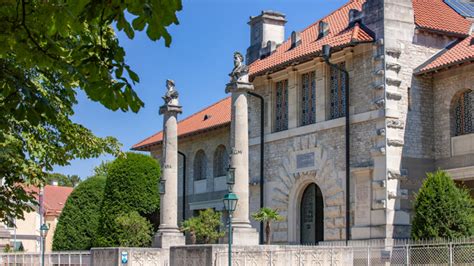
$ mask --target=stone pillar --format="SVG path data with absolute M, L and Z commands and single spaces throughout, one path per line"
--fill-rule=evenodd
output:
M 155 237 L 153 244 L 154 247 L 167 248 L 171 246 L 185 245 L 185 237 L 179 230 L 177 221 L 178 211 L 178 144 L 177 121 L 177 115 L 182 112 L 182 108 L 178 103 L 177 97 L 179 96 L 174 88 L 174 82 L 171 87 L 168 87 L 168 91 L 164 98 L 166 104 L 160 107 L 160 114 L 164 114 L 163 127 L 163 150 L 161 166 L 162 172 L 161 183 L 165 191 L 161 194 L 160 205 L 160 225 Z M 172 81 L 167 81 L 167 84 Z
M 249 216 L 249 152 L 248 129 L 248 97 L 247 92 L 254 89 L 252 84 L 248 82 L 248 75 L 245 73 L 237 73 L 239 76 L 226 85 L 226 93 L 231 93 L 232 97 L 231 116 L 231 156 L 230 163 L 231 167 L 235 168 L 235 183 L 233 191 L 239 198 L 235 212 L 233 214 L 233 244 L 238 245 L 258 245 L 259 241 L 259 237 L 257 231 L 251 227 Z M 244 69 L 245 66 L 240 66 Z

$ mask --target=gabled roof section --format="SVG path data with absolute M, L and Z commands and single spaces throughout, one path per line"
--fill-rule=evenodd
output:
M 457 35 L 468 36 L 472 22 L 462 16 L 458 13 L 442 0 L 413 0 L 413 5 L 416 25 L 421 29 L 429 30 L 437 32 Z
M 316 56 L 320 53 L 324 44 L 328 44 L 335 48 L 341 47 L 357 43 L 370 42 L 374 40 L 370 33 L 357 23 L 352 28 L 348 28 L 349 22 L 349 12 L 352 8 L 361 11 L 362 5 L 365 1 L 361 0 L 352 0 L 340 8 L 324 18 L 319 20 L 308 27 L 301 32 L 301 44 L 291 50 L 291 39 L 287 40 L 277 48 L 273 54 L 265 58 L 257 60 L 250 65 L 250 76 L 256 76 L 262 74 L 271 69 L 277 67 L 283 67 L 293 62 L 301 60 L 306 57 Z M 318 29 L 320 21 L 328 22 L 329 26 L 329 34 L 318 40 Z
M 414 71 L 417 75 L 422 74 L 443 69 L 449 67 L 460 64 L 468 62 L 474 62 L 474 33 L 472 35 L 466 38 L 462 41 L 456 44 L 450 46 L 445 49 L 433 57 Z
M 227 97 L 212 105 L 178 122 L 178 137 L 182 137 L 216 128 L 230 124 L 231 118 L 231 97 Z M 133 144 L 132 150 L 150 151 L 150 146 L 158 144 L 163 140 L 163 132 L 161 131 L 153 135 L 134 145 Z

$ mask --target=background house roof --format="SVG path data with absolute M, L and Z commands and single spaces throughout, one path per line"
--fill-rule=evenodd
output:
M 182 137 L 207 130 L 230 124 L 231 116 L 231 97 L 227 97 L 212 105 L 207 107 L 200 111 L 178 122 L 178 137 Z M 160 143 L 163 138 L 163 132 L 161 131 L 136 144 L 131 148 L 134 150 L 142 150 L 144 151 L 149 150 L 150 146 Z
M 53 185 L 46 185 L 44 188 L 44 210 L 46 216 L 59 216 L 69 196 L 72 192 L 74 188 L 70 187 L 57 186 Z M 38 202 L 39 200 L 39 187 L 28 186 L 25 191 L 31 191 L 35 193 L 35 197 Z

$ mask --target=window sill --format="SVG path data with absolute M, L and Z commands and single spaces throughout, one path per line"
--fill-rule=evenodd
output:
M 345 125 L 345 117 L 341 117 L 336 119 L 323 121 L 308 125 L 289 129 L 288 130 L 271 133 L 265 135 L 265 143 L 271 142 L 292 137 L 303 135 L 318 131 L 322 131 L 331 129 L 341 127 Z M 375 119 L 383 118 L 385 114 L 383 109 L 352 115 L 350 117 L 350 122 L 351 124 L 364 122 L 369 121 Z M 249 145 L 251 146 L 260 144 L 260 137 L 256 137 L 249 140 Z
M 474 133 L 470 133 L 470 134 L 461 135 L 459 136 L 451 137 L 451 154 L 452 156 L 456 156 L 470 154 L 474 153 Z

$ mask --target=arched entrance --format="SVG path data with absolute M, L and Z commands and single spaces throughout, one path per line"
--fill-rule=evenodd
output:
M 323 209 L 323 199 L 321 191 L 319 187 L 314 183 L 312 183 L 306 187 L 306 188 L 301 199 L 300 218 L 300 238 L 301 244 L 315 244 L 319 242 L 324 240 L 324 227 L 323 222 L 324 216 Z

